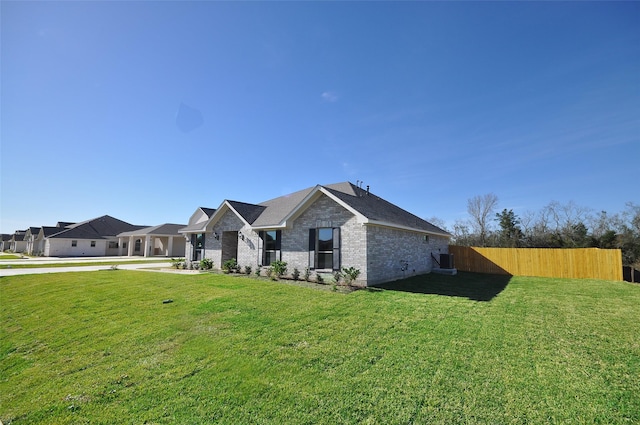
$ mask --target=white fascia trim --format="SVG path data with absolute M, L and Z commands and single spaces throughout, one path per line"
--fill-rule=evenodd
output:
M 203 222 L 204 227 L 203 227 L 196 229 L 192 229 L 186 230 L 182 229 L 178 230 L 178 233 L 185 235 L 185 234 L 200 233 L 204 233 L 206 230 L 206 222 Z
M 451 235 L 443 233 L 428 231 L 414 228 L 406 226 L 399 225 L 392 223 L 382 221 L 374 220 L 369 220 L 362 225 L 372 225 L 391 228 L 419 233 L 424 234 L 428 234 L 436 236 L 445 237 L 450 239 Z

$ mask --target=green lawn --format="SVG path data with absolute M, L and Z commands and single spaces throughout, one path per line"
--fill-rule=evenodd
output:
M 393 424 L 580 423 L 623 424 L 640 422 L 640 286 L 628 283 L 515 277 L 510 280 L 495 276 L 463 274 L 454 277 L 431 275 L 388 286 L 399 290 L 361 291 L 345 294 L 263 280 L 216 274 L 181 275 L 118 270 L 0 278 L 0 419 L 3 423 L 98 424 L 130 423 L 183 424 L 215 423 L 236 424 Z
M 0 260 L 9 260 L 20 259 L 23 257 L 20 255 L 3 253 L 1 254 L 0 255 Z

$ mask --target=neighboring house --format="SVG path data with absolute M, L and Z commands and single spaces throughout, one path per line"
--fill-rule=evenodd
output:
M 323 186 L 319 185 L 258 204 L 254 204 L 225 200 L 209 218 L 190 225 L 179 231 L 187 237 L 186 258 L 192 262 L 208 257 L 218 269 L 226 260 L 235 258 L 240 266 L 266 267 L 276 260 L 286 261 L 289 273 L 296 267 L 302 275 L 307 267 L 315 273 L 330 273 L 343 267 L 353 267 L 360 270 L 359 284 L 372 285 L 432 271 L 434 267 L 432 256 L 448 253 L 449 233 L 363 189 L 348 182 Z
M 185 243 L 184 236 L 177 231 L 185 227 L 185 224 L 163 224 L 158 226 L 148 227 L 118 234 L 118 243 L 120 248 L 119 255 L 124 255 L 126 249 L 126 255 L 131 256 L 137 255 L 146 257 L 151 256 L 184 257 L 185 253 Z
M 38 250 L 38 247 L 36 241 L 41 229 L 40 227 L 30 227 L 26 232 L 24 240 L 25 240 L 26 244 L 25 252 L 29 255 L 35 255 L 42 254 L 42 250 Z
M 9 234 L 0 234 L 0 252 L 8 251 L 10 248 L 10 242 L 13 235 Z
M 21 253 L 25 252 L 27 243 L 24 239 L 26 234 L 26 229 L 21 231 L 16 231 L 12 236 L 8 243 L 10 243 L 9 250 L 15 253 Z
M 106 215 L 76 224 L 62 223 L 57 223 L 62 226 L 59 231 L 48 236 L 44 234 L 52 229 L 43 230 L 44 256 L 116 256 L 120 254 L 119 241 L 117 235 L 126 232 L 140 229 L 148 226 L 137 226 Z
M 41 227 L 39 232 L 34 242 L 34 248 L 35 252 L 44 254 L 45 250 L 45 241 L 51 236 L 55 234 L 59 233 L 63 231 L 70 226 L 74 225 L 76 223 L 68 222 L 59 222 L 54 226 L 45 226 Z

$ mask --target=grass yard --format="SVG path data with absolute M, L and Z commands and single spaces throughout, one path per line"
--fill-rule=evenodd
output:
M 182 275 L 115 270 L 111 271 L 6 277 L 0 278 L 1 317 L 0 352 L 0 420 L 6 424 L 222 423 L 227 424 L 385 424 L 588 423 L 617 424 L 640 423 L 640 286 L 621 282 L 489 276 L 460 273 L 457 277 L 430 275 L 393 285 L 396 290 L 362 291 L 344 294 L 255 279 L 217 274 Z
M 0 260 L 11 260 L 24 258 L 20 255 L 13 254 L 7 253 L 1 253 L 0 256 Z

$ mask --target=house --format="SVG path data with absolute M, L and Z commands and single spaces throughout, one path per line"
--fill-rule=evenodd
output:
M 63 231 L 67 228 L 76 223 L 68 222 L 59 222 L 54 226 L 44 226 L 40 228 L 37 236 L 33 242 L 33 254 L 44 254 L 45 248 L 45 241 L 51 236 L 55 234 L 59 233 Z
M 106 215 L 97 218 L 74 224 L 60 222 L 55 228 L 42 228 L 43 252 L 44 256 L 119 256 L 120 250 L 118 235 L 124 232 L 138 230 L 148 226 L 137 226 Z
M 159 225 L 121 233 L 117 235 L 119 248 L 119 255 L 123 255 L 125 247 L 127 250 L 126 255 L 131 256 L 137 255 L 146 257 L 151 256 L 184 257 L 185 253 L 185 243 L 183 235 L 177 232 L 186 226 L 183 224 L 172 224 L 168 223 Z
M 27 243 L 24 239 L 26 234 L 26 230 L 19 230 L 14 233 L 9 241 L 9 250 L 15 253 L 21 253 L 25 252 Z
M 41 253 L 42 251 L 37 249 L 36 240 L 41 229 L 40 227 L 29 227 L 26 231 L 24 241 L 25 239 L 26 245 L 25 252 L 29 255 L 36 255 Z
M 10 248 L 10 242 L 13 235 L 9 234 L 0 234 L 0 252 L 8 251 Z
M 385 200 L 349 182 L 325 185 L 319 185 L 257 204 L 226 200 L 206 219 L 200 213 L 200 220 L 180 230 L 187 240 L 185 255 L 190 262 L 205 258 L 212 259 L 214 267 L 221 268 L 225 261 L 236 258 L 239 266 L 266 267 L 276 260 L 286 261 L 289 272 L 296 268 L 302 273 L 308 268 L 315 274 L 330 273 L 345 267 L 360 269 L 359 284 L 371 285 L 431 272 L 434 267 L 432 258 L 448 252 L 449 233 Z

